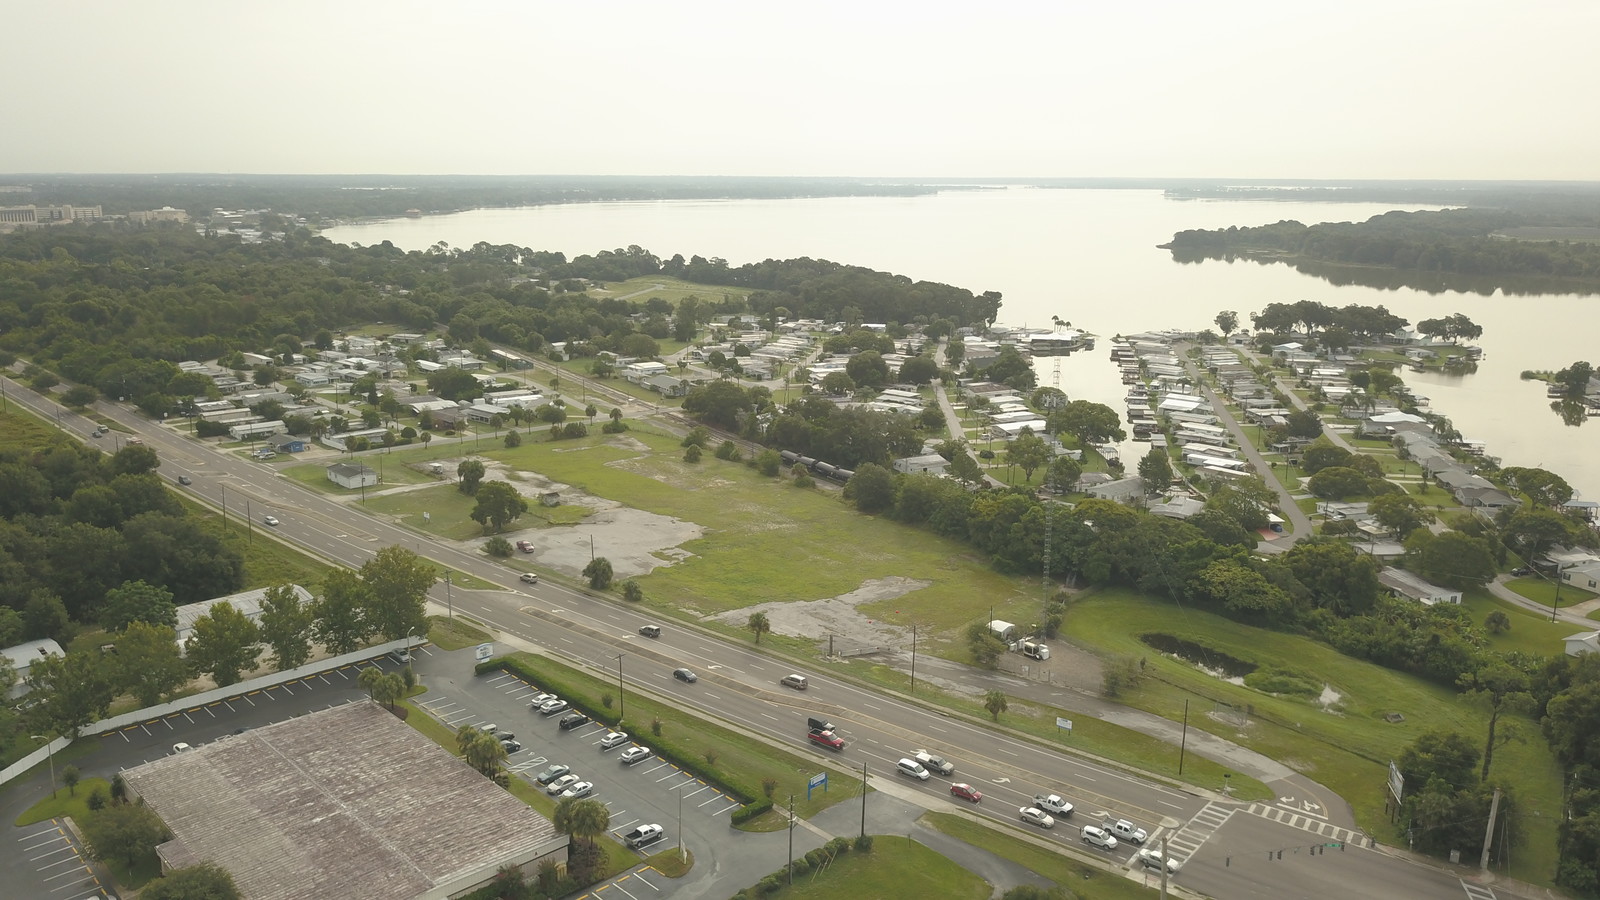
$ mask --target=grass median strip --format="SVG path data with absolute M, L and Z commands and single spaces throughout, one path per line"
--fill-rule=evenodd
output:
M 1091 897 L 1100 900 L 1143 900 L 1159 893 L 1118 875 L 1076 860 L 1058 850 L 1040 846 L 1000 830 L 951 814 L 930 812 L 924 814 L 918 821 L 943 833 L 1007 860 L 1021 865 L 1033 872 L 1071 890 L 1074 896 Z

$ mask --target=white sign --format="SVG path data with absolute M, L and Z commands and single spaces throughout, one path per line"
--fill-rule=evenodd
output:
M 477 661 L 487 661 L 493 656 L 493 643 L 485 643 L 477 646 L 475 652 Z
M 1403 777 L 1392 759 L 1389 763 L 1389 775 L 1388 786 L 1397 803 L 1401 801 L 1403 797 Z
M 424 511 L 422 515 L 425 522 L 431 522 L 431 515 L 429 511 Z
M 1057 717 L 1056 722 L 1058 729 L 1064 729 L 1070 732 L 1072 730 L 1073 726 L 1072 720 L 1061 717 Z

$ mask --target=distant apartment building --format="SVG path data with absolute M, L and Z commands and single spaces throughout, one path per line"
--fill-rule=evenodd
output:
M 135 224 L 146 224 L 156 222 L 174 222 L 183 223 L 188 221 L 189 217 L 186 211 L 167 206 L 156 210 L 128 212 L 127 217 L 128 222 Z
M 39 206 L 31 205 L 0 207 L 0 225 L 7 225 L 19 227 L 58 224 L 99 219 L 103 216 L 101 206 L 74 207 L 70 205 L 54 206 Z

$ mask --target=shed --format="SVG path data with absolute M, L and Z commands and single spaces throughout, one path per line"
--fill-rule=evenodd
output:
M 327 467 L 326 472 L 327 478 L 342 487 L 352 489 L 377 485 L 377 472 L 369 467 L 360 464 L 348 463 L 337 463 Z

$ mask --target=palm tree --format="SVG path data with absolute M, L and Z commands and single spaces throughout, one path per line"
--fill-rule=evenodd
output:
M 485 776 L 492 778 L 497 775 L 508 754 L 504 746 L 494 735 L 471 726 L 465 726 L 457 733 L 457 744 L 468 764 Z M 469 731 L 473 734 L 462 734 Z
M 1000 714 L 1006 712 L 1008 708 L 1007 698 L 1003 692 L 998 690 L 990 690 L 985 694 L 984 706 L 991 714 L 992 718 L 997 722 Z
M 753 632 L 755 636 L 755 641 L 759 645 L 762 634 L 771 631 L 771 625 L 769 620 L 765 613 L 761 612 L 755 612 L 750 615 L 747 622 L 747 628 Z
M 369 694 L 369 698 L 377 703 L 378 684 L 383 678 L 384 672 L 376 666 L 370 666 L 363 669 L 358 676 L 358 685 Z
M 370 690 L 372 698 L 375 702 L 386 704 L 390 710 L 394 709 L 395 702 L 405 695 L 406 689 L 405 679 L 398 673 L 385 673 L 375 681 Z
M 608 830 L 610 818 L 609 809 L 597 799 L 565 798 L 558 803 L 552 821 L 558 833 L 565 833 L 592 846 L 596 837 Z

